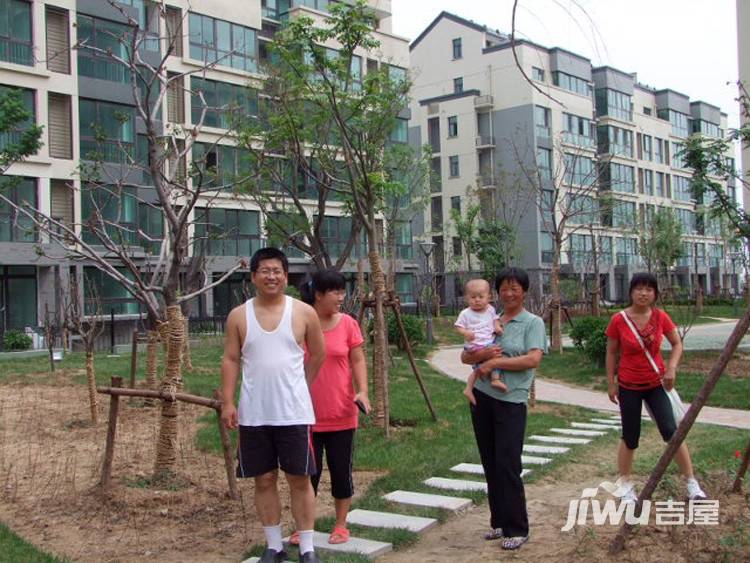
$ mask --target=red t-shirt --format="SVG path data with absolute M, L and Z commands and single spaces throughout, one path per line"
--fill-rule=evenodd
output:
M 359 326 L 355 320 L 347 314 L 342 314 L 341 318 L 336 326 L 323 332 L 326 346 L 326 358 L 310 389 L 317 423 L 313 427 L 314 432 L 329 432 L 356 428 L 358 424 L 358 410 L 354 402 L 355 395 L 349 355 L 351 350 L 364 342 Z
M 619 384 L 626 388 L 637 389 L 646 389 L 658 386 L 665 371 L 664 361 L 661 355 L 660 348 L 664 335 L 673 331 L 677 327 L 667 313 L 654 307 L 648 322 L 643 330 L 638 329 L 634 322 L 632 323 L 639 332 L 644 344 L 649 351 L 661 374 L 657 375 L 637 339 L 620 313 L 614 314 L 605 332 L 609 338 L 618 340 L 620 345 L 620 353 L 619 366 L 617 372 Z

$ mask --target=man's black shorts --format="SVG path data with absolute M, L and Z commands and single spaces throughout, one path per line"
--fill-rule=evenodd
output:
M 254 477 L 267 473 L 280 467 L 285 473 L 296 475 L 312 475 L 316 474 L 316 468 L 312 443 L 311 430 L 310 425 L 292 425 L 290 426 L 239 426 L 238 455 L 237 477 Z

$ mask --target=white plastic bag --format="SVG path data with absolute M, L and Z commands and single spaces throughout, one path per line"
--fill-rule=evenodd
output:
M 677 424 L 678 426 L 684 417 L 686 410 L 685 406 L 678 394 L 677 390 L 673 387 L 670 391 L 664 390 L 671 406 L 676 426 Z M 649 415 L 654 422 L 656 421 L 650 406 L 644 401 L 646 409 Z

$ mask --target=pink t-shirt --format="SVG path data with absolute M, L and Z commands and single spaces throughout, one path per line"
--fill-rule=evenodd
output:
M 495 338 L 494 328 L 494 321 L 499 318 L 493 306 L 489 305 L 482 311 L 476 311 L 470 308 L 466 308 L 461 311 L 454 325 L 474 332 L 474 339 L 468 343 L 473 347 L 482 348 L 493 343 Z
M 349 355 L 351 350 L 364 342 L 359 326 L 355 320 L 347 314 L 343 314 L 337 325 L 331 329 L 324 331 L 326 350 L 326 358 L 310 389 L 317 423 L 312 426 L 314 432 L 329 432 L 356 428 L 358 424 L 358 410 L 354 402 L 355 395 Z

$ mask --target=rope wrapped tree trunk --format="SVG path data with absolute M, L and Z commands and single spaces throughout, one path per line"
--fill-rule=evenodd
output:
M 375 396 L 375 424 L 383 428 L 387 438 L 389 435 L 389 408 L 388 385 L 388 368 L 386 360 L 386 350 L 387 344 L 384 306 L 385 290 L 385 279 L 378 251 L 375 249 L 369 253 L 374 299 L 375 303 L 374 310 L 374 318 L 373 377 Z
M 172 473 L 176 460 L 176 450 L 178 431 L 178 418 L 179 406 L 176 400 L 162 400 L 161 414 L 154 477 L 158 479 L 168 477 Z M 180 305 L 170 305 L 167 309 L 168 338 L 167 342 L 166 373 L 161 385 L 161 391 L 173 395 L 182 389 L 181 366 L 181 357 L 184 327 Z

